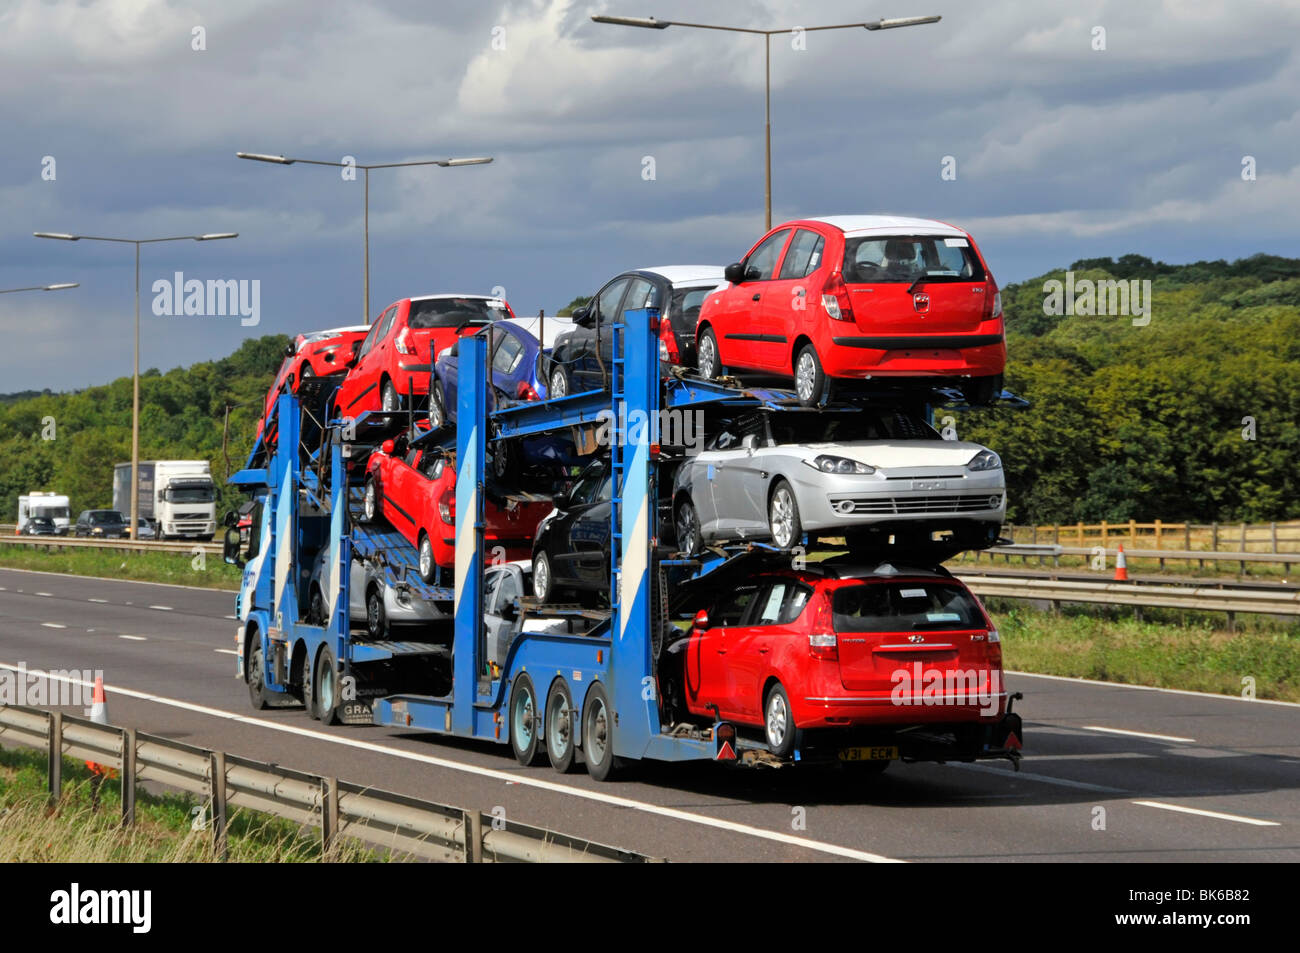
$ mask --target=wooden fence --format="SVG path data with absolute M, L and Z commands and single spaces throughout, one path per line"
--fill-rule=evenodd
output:
M 1138 521 L 1062 524 L 1039 526 L 1004 526 L 1003 534 L 1018 543 L 1051 544 L 1080 547 L 1125 545 L 1131 548 L 1153 549 L 1201 550 L 1211 552 L 1243 552 L 1276 553 L 1300 552 L 1300 521 L 1255 524 L 1235 523 L 1188 524 L 1157 520 L 1151 523 Z

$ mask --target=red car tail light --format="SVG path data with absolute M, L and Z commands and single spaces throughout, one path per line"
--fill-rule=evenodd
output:
M 1000 290 L 990 276 L 986 281 L 985 301 L 983 315 L 984 320 L 1001 317 L 1003 313 Z
M 448 489 L 443 493 L 438 502 L 439 516 L 445 524 L 453 525 L 455 521 L 455 497 L 454 490 Z
M 1002 651 L 1000 641 L 1000 635 L 997 629 L 991 629 L 987 634 L 988 657 L 989 663 L 1000 667 L 1002 663 Z
M 415 348 L 408 343 L 409 327 L 404 327 L 399 334 L 395 342 L 395 346 L 398 352 L 405 355 L 413 355 L 416 353 Z
M 840 273 L 836 271 L 831 273 L 824 284 L 821 297 L 822 306 L 832 319 L 852 322 L 854 317 L 847 287 Z
M 812 658 L 821 660 L 832 661 L 838 661 L 838 651 L 837 636 L 833 634 L 809 634 L 809 653 Z
M 516 397 L 521 400 L 536 401 L 540 399 L 539 395 L 533 386 L 528 381 L 520 381 L 517 388 Z
M 681 363 L 681 358 L 670 320 L 660 320 L 659 334 L 660 362 Z

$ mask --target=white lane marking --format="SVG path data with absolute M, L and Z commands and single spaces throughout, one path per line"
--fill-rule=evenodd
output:
M 1225 820 L 1256 826 L 1281 826 L 1278 822 L 1268 821 L 1236 815 L 1194 808 L 1154 801 L 1139 800 L 1132 802 L 1135 804 L 1175 812 L 1188 814 L 1216 819 Z
M 80 580 L 92 579 L 100 581 L 130 585 L 151 585 L 205 592 L 218 592 L 234 595 L 239 591 L 210 587 L 163 583 L 140 580 L 126 580 L 114 577 L 104 577 L 4 567 L 0 567 L 0 571 L 7 572 L 23 572 L 42 575 L 48 575 Z
M 52 594 L 47 592 L 36 592 L 35 595 L 43 597 L 52 597 Z
M 1080 727 L 1086 730 L 1113 734 L 1179 743 L 1195 743 L 1195 739 L 1186 737 L 1167 735 L 1106 727 L 1085 725 Z
M 135 635 L 119 635 L 120 639 L 136 641 L 147 641 L 146 637 Z
M 55 623 L 45 622 L 40 624 L 43 625 L 41 626 L 56 629 L 65 629 L 66 625 Z
M 994 774 L 1009 779 L 1022 779 L 1079 790 L 1090 791 L 1101 793 L 1120 794 L 1129 793 L 1124 790 L 1108 786 L 1043 775 L 1024 771 L 1014 772 L 1009 769 L 1004 769 L 981 764 L 950 762 L 947 767 Z
M 234 655 L 238 655 L 238 652 L 236 650 L 226 649 L 214 649 L 214 652 L 221 654 Z
M 472 765 L 282 723 L 278 723 L 123 687 L 106 685 L 104 689 L 118 694 L 229 721 L 286 733 L 510 783 L 515 783 L 570 797 L 576 797 L 616 807 L 628 809 L 837 856 L 873 863 L 906 863 L 889 857 L 836 844 L 814 840 L 632 799 L 525 776 L 521 777 L 504 771 Z M 91 683 L 69 676 L 26 670 L 53 679 L 90 687 Z M 19 667 L 0 661 L 0 668 L 17 672 Z
M 173 608 L 169 606 L 159 605 L 150 605 L 148 608 L 161 611 L 173 611 Z
M 86 601 L 93 603 L 107 604 L 108 600 L 104 599 L 94 598 L 90 598 Z
M 1300 702 L 1293 702 L 1270 699 L 1247 699 L 1236 695 L 1212 693 L 1124 683 L 1116 683 L 1098 680 L 1025 672 L 1013 670 L 1004 670 L 1005 675 L 1078 683 L 1097 686 L 1191 696 L 1198 698 L 1228 700 L 1252 704 L 1284 706 L 1300 708 Z
M 238 620 L 239 617 L 235 615 L 226 615 L 222 618 L 229 620 Z

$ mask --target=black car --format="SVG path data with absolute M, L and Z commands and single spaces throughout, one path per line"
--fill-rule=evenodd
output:
M 123 538 L 127 537 L 128 519 L 120 511 L 103 509 L 82 511 L 77 520 L 74 529 L 74 535 L 78 537 Z
M 30 517 L 24 525 L 23 535 L 34 536 L 50 536 L 61 535 L 53 519 L 49 517 Z
M 701 304 L 707 295 L 724 283 L 723 270 L 715 266 L 667 266 L 625 272 L 607 282 L 586 305 L 576 310 L 572 316 L 577 327 L 558 336 L 553 347 L 546 380 L 549 398 L 606 388 L 609 369 L 613 359 L 613 326 L 627 310 L 658 308 L 671 327 L 673 352 L 661 341 L 660 357 L 662 361 L 693 367 L 695 363 L 695 328 Z
M 610 532 L 612 480 L 607 460 L 599 460 L 589 465 L 579 477 L 570 492 L 554 497 L 555 512 L 544 518 L 537 528 L 533 548 L 533 592 L 540 602 L 556 602 L 558 593 L 564 590 L 608 593 L 610 588 Z

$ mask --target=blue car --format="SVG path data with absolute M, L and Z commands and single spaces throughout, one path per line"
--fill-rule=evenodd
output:
M 490 358 L 492 369 L 492 387 L 488 395 L 488 411 L 495 410 L 498 393 L 510 400 L 537 400 L 546 398 L 546 386 L 538 377 L 538 357 L 542 349 L 539 341 L 528 331 L 508 321 L 501 321 L 478 333 L 485 334 L 491 331 Z M 459 341 L 440 355 L 436 355 L 429 390 L 429 419 L 434 430 L 455 425 L 459 360 Z
M 537 376 L 541 344 L 529 331 L 504 319 L 482 330 L 479 335 L 491 333 L 490 352 L 492 386 L 487 396 L 487 411 L 519 401 L 546 400 L 546 384 Z M 491 462 L 494 476 L 501 482 L 516 483 L 533 476 L 548 484 L 564 479 L 566 469 L 585 462 L 577 455 L 570 436 L 547 434 L 510 442 Z M 455 426 L 459 364 L 459 341 L 436 358 L 430 381 L 429 420 L 433 430 Z

